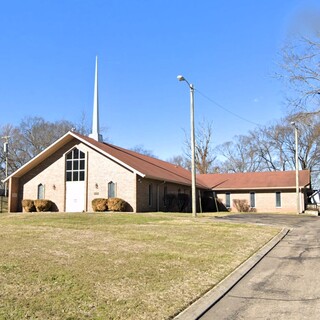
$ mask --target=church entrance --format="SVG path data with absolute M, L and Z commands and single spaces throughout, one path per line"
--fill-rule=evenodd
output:
M 72 181 L 70 182 L 66 182 L 66 212 L 81 212 L 85 211 L 85 181 Z
M 86 194 L 85 189 L 86 186 L 85 181 L 85 153 L 81 151 L 74 147 L 66 156 L 66 189 L 65 212 L 81 212 L 86 211 L 85 194 Z

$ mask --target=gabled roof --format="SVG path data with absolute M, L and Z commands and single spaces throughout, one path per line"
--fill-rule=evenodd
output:
M 295 188 L 296 184 L 295 175 L 295 171 L 273 171 L 271 172 L 258 172 L 236 173 L 208 174 L 197 175 L 197 178 L 201 183 L 207 185 L 210 189 L 217 190 L 244 190 L 267 189 L 288 189 Z M 310 170 L 303 170 L 299 172 L 299 186 L 304 187 L 310 184 Z
M 187 170 L 179 166 L 148 156 L 107 143 L 95 141 L 96 140 L 80 134 L 70 131 L 47 148 L 16 171 L 5 180 L 6 181 L 12 177 L 21 177 L 28 171 L 35 167 L 64 145 L 74 139 L 78 140 L 106 156 L 131 171 L 143 177 L 167 182 L 171 182 L 191 186 L 191 173 Z M 199 180 L 199 184 L 197 181 L 197 186 L 201 188 L 206 188 Z
M 168 182 L 172 182 L 187 185 L 191 185 L 191 173 L 187 170 L 181 167 L 156 158 L 145 155 L 129 150 L 107 143 L 99 142 L 86 136 L 81 135 L 77 133 L 72 133 L 83 142 L 85 142 L 105 153 L 105 155 L 110 156 L 115 160 L 124 165 L 141 176 L 144 177 Z M 200 182 L 196 185 L 201 188 L 205 188 L 207 187 Z
M 97 141 L 81 134 L 70 131 L 20 168 L 3 181 L 7 181 L 12 177 L 20 177 L 30 170 L 38 165 L 48 157 L 61 148 L 61 147 L 74 139 L 78 140 L 92 148 L 126 168 L 142 177 L 185 185 L 191 186 L 191 173 L 187 170 L 179 166 L 148 156 L 107 143 Z M 274 171 L 272 172 L 231 173 L 219 174 L 205 174 L 197 175 L 197 187 L 205 189 L 224 190 L 283 189 L 295 188 L 295 171 Z M 299 172 L 299 184 L 301 188 L 310 185 L 310 170 L 303 170 Z

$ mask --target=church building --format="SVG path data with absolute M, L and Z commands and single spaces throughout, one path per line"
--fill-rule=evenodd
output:
M 191 175 L 189 171 L 183 168 L 152 157 L 118 147 L 104 142 L 99 130 L 98 77 L 98 63 L 96 58 L 92 131 L 88 138 L 71 130 L 11 175 L 6 180 L 9 184 L 9 197 L 8 202 L 9 212 L 18 212 L 23 210 L 20 202 L 24 199 L 47 199 L 53 202 L 57 211 L 64 212 L 83 212 L 92 211 L 91 203 L 93 199 L 119 197 L 127 202 L 129 211 L 137 212 L 152 211 L 167 211 L 165 200 L 167 194 L 186 194 L 190 196 L 191 190 Z M 208 189 L 199 182 L 197 187 L 201 189 Z
M 169 211 L 167 199 L 173 196 L 177 199 L 188 199 L 183 211 L 191 211 L 191 173 L 182 167 L 104 142 L 99 130 L 98 77 L 98 63 L 96 58 L 92 131 L 89 137 L 70 131 L 4 180 L 9 185 L 8 212 L 23 212 L 22 199 L 46 199 L 54 202 L 54 211 L 67 212 L 88 212 L 93 211 L 92 200 L 98 198 L 120 198 L 127 202 L 128 206 L 127 210 L 132 212 L 163 211 Z M 308 204 L 308 194 L 311 186 L 310 171 L 304 170 L 299 172 L 299 186 L 297 194 L 296 176 L 294 171 L 280 172 L 263 172 L 212 174 L 198 175 L 196 180 L 198 209 L 240 211 L 244 206 L 248 211 L 265 212 L 304 212 Z M 206 207 L 200 200 L 200 194 L 211 197 L 211 205 Z M 239 203 L 244 205 L 239 209 Z

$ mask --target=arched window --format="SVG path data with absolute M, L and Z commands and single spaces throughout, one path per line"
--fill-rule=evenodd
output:
M 116 196 L 116 187 L 115 189 L 116 184 L 113 182 L 111 180 L 108 184 L 108 198 L 112 198 Z
M 44 185 L 40 184 L 37 186 L 37 199 L 44 199 Z
M 85 179 L 85 153 L 81 151 L 76 148 L 75 148 L 69 152 L 66 156 L 66 181 L 84 181 Z

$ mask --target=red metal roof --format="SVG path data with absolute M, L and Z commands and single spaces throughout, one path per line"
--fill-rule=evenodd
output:
M 108 156 L 120 164 L 142 176 L 156 180 L 176 183 L 191 186 L 191 172 L 179 166 L 148 156 L 107 143 L 99 142 L 86 136 L 73 132 L 69 132 L 54 143 L 34 158 L 6 178 L 5 181 L 9 180 L 12 176 L 20 177 L 32 168 L 36 166 L 47 157 L 51 155 L 63 145 L 75 138 L 89 145 Z M 288 188 L 295 188 L 295 171 L 275 171 L 271 172 L 232 173 L 218 174 L 207 174 L 197 175 L 197 187 L 205 189 L 224 190 L 239 189 L 237 190 L 255 189 Z M 310 170 L 304 170 L 299 172 L 299 184 L 301 188 L 310 184 Z
M 201 183 L 206 185 L 213 190 L 250 189 L 292 188 L 295 188 L 296 184 L 295 175 L 295 171 L 273 171 L 271 172 L 252 172 L 242 173 L 202 174 L 197 176 L 197 178 Z M 304 187 L 310 184 L 310 170 L 300 170 L 299 173 L 299 186 Z
M 86 136 L 81 135 L 77 133 L 72 133 L 75 135 L 91 144 L 110 155 L 139 173 L 143 174 L 148 178 L 170 182 L 178 183 L 187 185 L 191 185 L 191 173 L 187 170 L 179 166 L 148 156 L 129 150 L 107 143 L 99 142 Z M 295 175 L 295 171 L 273 171 L 269 172 L 258 172 L 236 173 L 208 174 L 197 175 L 197 186 L 203 188 L 208 188 L 217 190 L 232 189 L 254 189 L 289 188 L 295 188 L 296 184 Z M 310 170 L 303 170 L 299 172 L 299 186 L 303 187 L 310 184 Z
M 177 183 L 190 186 L 191 184 L 191 172 L 179 166 L 163 161 L 159 159 L 148 156 L 129 150 L 107 143 L 97 141 L 91 138 L 73 132 L 72 134 L 87 142 L 92 145 L 131 168 L 138 173 L 143 174 L 145 177 L 162 181 L 171 182 Z M 205 188 L 207 187 L 200 182 L 197 182 L 197 186 L 201 188 Z

